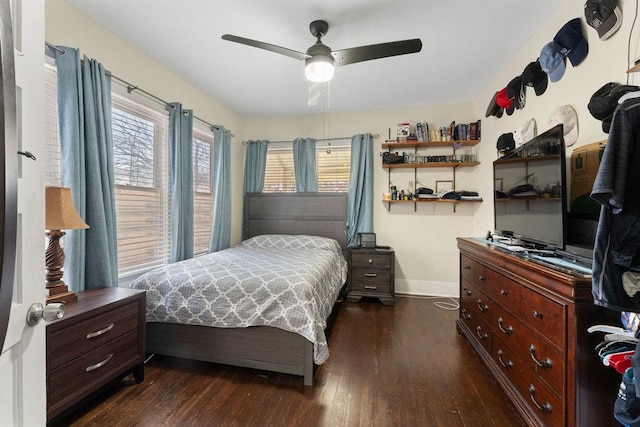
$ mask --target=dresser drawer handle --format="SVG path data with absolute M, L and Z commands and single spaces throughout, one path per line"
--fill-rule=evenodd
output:
M 503 361 L 502 357 L 504 354 L 502 350 L 500 348 L 497 352 L 497 355 L 499 360 L 503 367 L 508 369 L 513 367 L 513 363 L 510 359 L 506 362 Z
M 371 264 L 373 264 L 373 259 L 368 259 L 368 263 Z
M 553 364 L 552 360 L 549 358 L 541 362 L 535 357 L 536 348 L 532 343 L 529 347 L 530 355 L 532 359 L 539 367 L 546 368 L 551 368 Z
M 476 330 L 477 334 L 477 335 L 481 340 L 485 340 L 488 339 L 488 334 L 486 333 L 482 333 L 482 329 L 481 326 L 477 326 Z
M 500 293 L 502 296 L 506 296 L 508 295 L 508 291 L 507 291 L 503 289 L 500 292 Z
M 481 298 L 480 300 L 478 298 L 477 305 L 481 312 L 485 312 L 488 311 L 489 307 L 489 306 L 485 304 L 483 306 Z
M 113 353 L 109 355 L 104 360 L 93 365 L 91 365 L 86 368 L 86 372 L 89 372 L 102 367 L 108 363 L 110 361 L 114 354 Z
M 466 270 L 472 269 L 471 268 L 471 266 L 470 265 L 466 265 L 462 268 Z
M 532 383 L 530 384 L 528 388 L 529 394 L 530 392 L 530 397 L 532 401 L 537 408 L 538 409 L 543 412 L 550 413 L 552 412 L 552 405 L 548 402 L 547 402 L 543 404 L 542 405 L 538 403 L 537 399 L 535 397 L 536 390 Z
M 467 288 L 463 288 L 463 294 L 466 296 L 470 296 L 472 295 L 472 291 L 471 290 Z
M 365 273 L 365 277 L 373 278 L 377 277 L 377 273 Z
M 368 290 L 375 290 L 378 288 L 375 286 L 369 286 L 365 285 L 364 288 Z
M 462 309 L 461 313 L 461 317 L 467 320 L 471 319 L 471 315 L 465 310 L 467 309 Z
M 479 281 L 485 281 L 487 278 L 485 276 L 479 275 L 478 278 Z
M 503 326 L 504 320 L 501 316 L 497 320 L 498 325 L 500 330 L 505 334 L 507 335 L 512 334 L 514 329 L 513 328 L 512 326 L 507 326 L 506 328 Z
M 111 324 L 104 328 L 94 332 L 90 333 L 86 335 L 86 339 L 90 339 L 104 334 L 108 332 L 113 329 L 114 325 L 112 322 Z
M 533 317 L 535 318 L 542 319 L 543 317 L 543 313 L 536 311 L 533 312 Z

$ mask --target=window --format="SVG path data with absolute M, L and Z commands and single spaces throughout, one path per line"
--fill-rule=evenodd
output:
M 198 255 L 207 253 L 210 239 L 213 209 L 212 171 L 213 163 L 212 159 L 213 151 L 213 139 L 211 131 L 194 126 L 193 150 L 193 177 L 194 199 L 194 255 Z
M 118 268 L 120 277 L 136 275 L 144 271 L 168 262 L 170 251 L 170 203 L 168 125 L 168 116 L 163 107 L 136 93 L 129 94 L 115 83 L 112 90 L 112 126 L 114 149 L 114 163 L 118 248 Z M 194 254 L 207 253 L 211 229 L 212 215 L 212 173 L 213 137 L 208 128 L 194 123 L 193 153 L 194 183 Z M 46 123 L 45 176 L 48 185 L 60 185 L 60 146 L 58 129 L 56 68 L 49 60 L 45 65 Z
M 316 158 L 318 185 L 318 192 L 348 192 L 350 169 L 350 140 L 341 140 L 340 141 L 324 142 L 316 142 Z M 277 142 L 268 144 L 266 163 L 264 187 L 263 192 L 296 192 L 292 142 L 285 143 Z

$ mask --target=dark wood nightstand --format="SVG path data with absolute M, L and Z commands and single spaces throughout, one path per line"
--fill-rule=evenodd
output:
M 347 297 L 347 302 L 359 302 L 362 297 L 369 297 L 378 298 L 384 305 L 395 305 L 395 279 L 394 275 L 395 255 L 393 249 L 369 249 L 360 248 L 356 249 L 350 249 L 348 253 L 348 264 L 349 268 L 348 273 L 349 293 Z
M 99 288 L 76 293 L 79 300 L 65 305 L 65 313 L 62 318 L 46 324 L 47 378 L 47 420 L 49 421 L 114 379 L 132 372 L 137 383 L 142 382 L 144 377 L 146 300 L 144 291 L 121 288 Z

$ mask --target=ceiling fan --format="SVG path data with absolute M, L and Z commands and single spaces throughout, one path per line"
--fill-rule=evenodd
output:
M 305 60 L 305 74 L 309 81 L 322 83 L 331 80 L 334 74 L 334 66 L 341 66 L 376 59 L 420 52 L 422 47 L 421 39 L 413 39 L 361 46 L 333 51 L 320 40 L 327 33 L 329 28 L 328 22 L 321 20 L 312 21 L 309 27 L 311 34 L 318 39 L 305 53 L 267 43 L 228 34 L 223 34 L 222 39 L 267 50 L 300 60 Z

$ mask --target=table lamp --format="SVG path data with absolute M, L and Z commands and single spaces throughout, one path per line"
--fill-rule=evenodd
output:
M 74 205 L 70 188 L 60 187 L 46 187 L 46 218 L 45 222 L 46 234 L 49 240 L 45 255 L 46 288 L 47 292 L 47 303 L 59 302 L 68 303 L 77 300 L 77 295 L 69 290 L 62 279 L 65 256 L 60 244 L 60 238 L 66 234 L 62 229 L 85 229 L 90 228 L 79 215 Z

